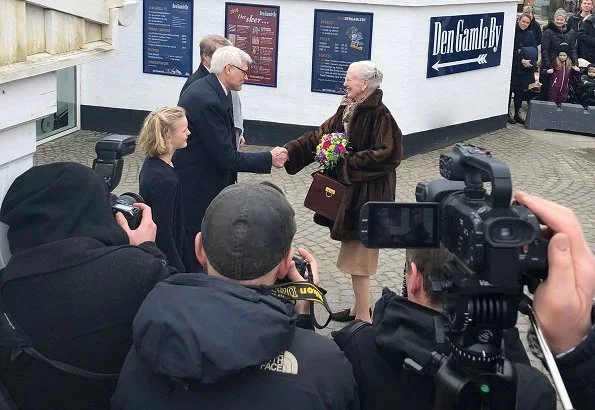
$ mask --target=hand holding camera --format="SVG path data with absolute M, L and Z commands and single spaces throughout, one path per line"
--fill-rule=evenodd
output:
M 137 229 L 130 229 L 128 221 L 121 212 L 116 213 L 116 221 L 128 235 L 131 245 L 137 246 L 148 241 L 155 242 L 157 227 L 152 218 L 152 213 L 151 209 L 148 205 L 141 203 L 134 203 L 134 207 L 135 207 L 141 210 L 142 214 L 141 220 Z
M 572 210 L 544 199 L 521 192 L 517 192 L 514 199 L 528 208 L 545 223 L 553 235 L 550 240 L 548 248 L 548 260 L 549 264 L 548 277 L 536 290 L 534 300 L 534 308 L 550 348 L 555 355 L 566 352 L 578 345 L 587 334 L 592 325 L 591 313 L 595 291 L 595 257 L 589 247 L 576 216 Z
M 319 280 L 317 267 L 317 263 L 312 254 L 304 248 L 299 248 L 297 254 L 291 264 L 291 268 L 287 274 L 286 279 L 290 282 L 303 282 L 307 281 L 318 286 Z M 304 301 L 296 301 L 295 307 L 298 314 L 310 314 L 310 302 Z M 310 269 L 306 269 L 308 264 L 310 265 Z

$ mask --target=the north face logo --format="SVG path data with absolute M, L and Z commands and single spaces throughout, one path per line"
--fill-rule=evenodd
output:
M 285 352 L 267 362 L 267 363 L 261 365 L 260 369 L 265 370 L 278 372 L 290 374 L 298 374 L 298 362 L 295 356 L 289 351 L 285 351 Z

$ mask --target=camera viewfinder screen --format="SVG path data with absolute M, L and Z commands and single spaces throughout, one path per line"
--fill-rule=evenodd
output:
M 369 210 L 368 235 L 368 242 L 378 248 L 420 248 L 437 247 L 439 243 L 438 221 L 439 203 L 413 203 L 409 204 L 389 203 L 372 203 Z

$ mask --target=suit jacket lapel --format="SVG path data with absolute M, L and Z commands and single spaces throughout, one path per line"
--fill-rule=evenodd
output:
M 206 79 L 217 94 L 222 104 L 228 115 L 232 137 L 233 144 L 235 148 L 235 133 L 233 119 L 233 115 L 231 99 L 231 94 L 228 90 L 228 94 L 226 95 L 221 84 L 217 78 L 216 75 L 211 73 L 206 78 Z

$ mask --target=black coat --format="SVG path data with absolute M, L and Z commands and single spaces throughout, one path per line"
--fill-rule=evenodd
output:
M 205 77 L 211 73 L 209 71 L 201 62 L 199 66 L 195 72 L 187 79 L 180 92 L 180 98 L 182 94 L 192 83 L 193 83 L 198 80 Z
M 525 30 L 521 30 L 517 23 L 515 34 L 514 43 L 513 58 L 511 74 L 511 89 L 514 91 L 523 91 L 528 89 L 528 85 L 535 82 L 534 72 L 537 62 L 537 44 L 532 31 L 528 28 Z M 529 59 L 525 52 L 529 48 L 534 48 L 535 59 L 532 61 L 533 67 L 525 68 L 520 61 L 523 59 Z
M 543 31 L 541 25 L 534 19 L 532 19 L 530 24 L 528 28 L 533 34 L 537 45 L 541 45 L 542 41 L 542 35 Z
M 359 390 L 362 409 L 371 410 L 413 409 L 418 410 L 432 409 L 435 390 L 433 376 L 416 374 L 403 368 L 404 359 L 409 358 L 420 364 L 425 364 L 432 351 L 446 353 L 447 344 L 438 342 L 439 336 L 435 329 L 435 323 L 445 323 L 446 317 L 441 313 L 409 301 L 385 289 L 381 298 L 375 306 L 372 326 L 358 321 L 352 323 L 338 333 L 334 338 L 354 367 L 354 371 Z M 553 388 L 543 373 L 523 363 L 528 363 L 528 359 L 516 332 L 505 338 L 505 355 L 513 362 L 518 375 L 516 406 L 517 410 L 528 409 L 556 409 L 556 396 Z
M 153 220 L 157 226 L 156 244 L 165 255 L 169 265 L 173 266 L 180 272 L 186 272 L 185 263 L 188 259 L 194 257 L 190 250 L 194 244 L 186 244 L 183 215 L 182 194 L 178 178 L 173 168 L 158 157 L 147 157 L 144 162 L 139 175 L 139 191 L 146 204 L 151 207 Z
M 553 60 L 557 57 L 558 48 L 561 43 L 568 43 L 571 51 L 569 56 L 574 66 L 578 64 L 578 60 L 576 46 L 576 34 L 569 25 L 565 26 L 562 30 L 558 29 L 551 21 L 547 26 L 543 33 L 541 46 L 542 60 L 541 70 L 544 71 L 552 67 Z
M 112 410 L 190 410 L 233 409 L 237 410 L 282 408 L 312 410 L 359 410 L 358 393 L 350 364 L 334 343 L 310 330 L 296 328 L 297 315 L 292 304 L 228 280 L 223 280 L 205 275 L 181 274 L 159 283 L 144 301 L 134 321 L 133 332 L 134 344 L 123 367 L 117 389 L 112 401 Z
M 568 353 L 561 358 L 556 360 L 562 377 L 573 405 L 578 410 L 585 410 L 592 409 L 595 402 L 595 329 L 591 328 L 587 338 L 572 351 Z
M 2 204 L 1 220 L 9 225 L 8 238 L 12 256 L 3 272 L 2 298 L 14 322 L 18 323 L 31 339 L 35 348 L 48 358 L 91 371 L 103 373 L 118 373 L 132 343 L 132 321 L 142 301 L 155 284 L 175 271 L 166 265 L 165 257 L 151 241 L 138 247 L 129 245 L 127 235 L 114 221 L 105 184 L 95 172 L 83 165 L 71 163 L 57 163 L 32 168 L 13 183 Z M 117 382 L 87 379 L 67 373 L 22 353 L 12 361 L 7 348 L 0 350 L 0 377 L 20 409 L 107 409 Z
M 578 56 L 585 59 L 591 63 L 595 63 L 595 16 L 591 15 L 586 18 L 580 28 L 577 37 L 577 42 Z
M 182 188 L 185 227 L 188 232 L 199 232 L 204 214 L 212 199 L 229 184 L 235 182 L 235 172 L 270 173 L 272 164 L 271 152 L 247 153 L 237 151 L 235 134 L 230 100 L 226 95 L 221 84 L 213 73 L 208 76 L 192 83 L 180 98 L 178 105 L 186 110 L 190 133 L 187 148 L 176 151 L 172 159 Z

